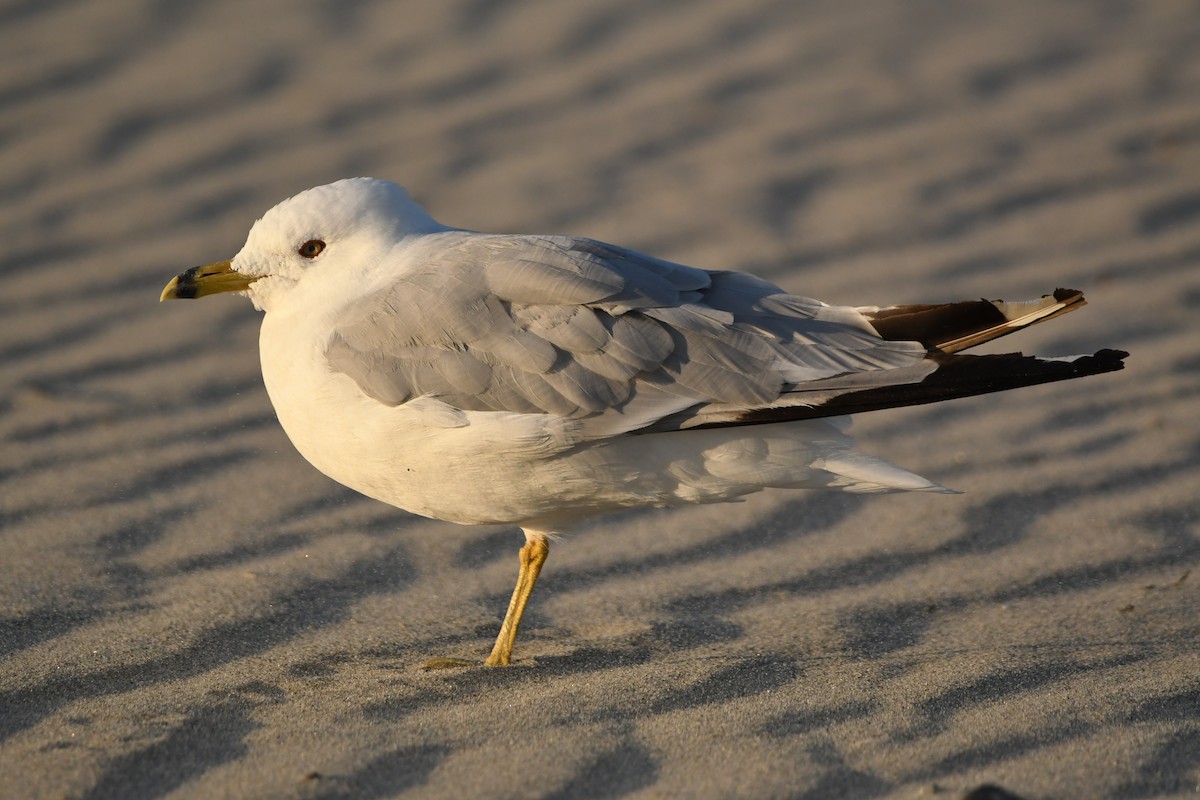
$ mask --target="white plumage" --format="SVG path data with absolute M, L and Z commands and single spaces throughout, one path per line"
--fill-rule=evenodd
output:
M 856 450 L 846 432 L 846 412 L 939 400 L 1120 368 L 1121 353 L 1111 351 L 1059 361 L 1020 356 L 959 356 L 952 353 L 1083 305 L 1081 293 L 1064 290 L 1028 304 L 994 302 L 856 309 L 801 298 L 744 273 L 703 271 L 595 241 L 561 236 L 502 236 L 452 229 L 435 222 L 394 183 L 353 178 L 310 190 L 275 206 L 254 225 L 242 250 L 232 260 L 189 270 L 164 289 L 164 298 L 244 291 L 265 315 L 259 344 L 264 382 L 281 423 L 300 453 L 326 475 L 362 493 L 416 514 L 459 523 L 515 523 L 525 530 L 522 576 L 490 663 L 507 663 L 520 615 L 546 551 L 546 538 L 594 515 L 625 508 L 728 501 L 768 487 L 822 488 L 861 492 L 949 490 Z

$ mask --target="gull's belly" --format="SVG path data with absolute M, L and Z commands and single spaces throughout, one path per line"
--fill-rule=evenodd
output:
M 618 475 L 595 448 L 578 448 L 565 421 L 533 415 L 460 412 L 426 399 L 389 407 L 365 395 L 349 377 L 329 370 L 320 342 L 303 343 L 293 327 L 270 325 L 267 315 L 260 342 L 264 382 L 281 425 L 298 451 L 321 472 L 356 491 L 416 514 L 463 524 L 520 523 L 543 520 L 563 514 L 563 509 L 603 503 L 606 508 L 624 508 L 634 500 L 628 496 L 634 475 Z M 278 328 L 288 335 L 274 335 Z
M 830 476 L 809 466 L 817 450 L 810 436 L 767 430 L 782 426 L 757 426 L 756 431 L 706 431 L 626 437 L 586 444 L 571 437 L 576 424 L 547 415 L 454 411 L 435 401 L 421 400 L 390 407 L 365 396 L 351 379 L 324 366 L 323 356 L 288 360 L 275 352 L 263 358 L 263 378 L 280 422 L 297 450 L 325 475 L 361 493 L 416 514 L 463 524 L 513 523 L 545 530 L 564 531 L 575 521 L 626 508 L 728 500 L 773 485 L 804 485 L 819 474 L 818 486 Z M 831 438 L 831 430 L 818 424 L 823 439 Z
M 328 368 L 322 337 L 304 340 L 297 326 L 266 317 L 260 342 L 264 381 L 282 426 L 299 452 L 325 475 L 361 493 L 419 515 L 464 524 L 513 523 L 538 529 L 564 531 L 575 521 L 623 508 L 727 501 L 768 487 L 827 488 L 852 491 L 941 490 L 936 484 L 853 450 L 851 440 L 824 420 L 806 420 L 767 425 L 615 437 L 600 441 L 581 441 L 579 423 L 550 415 L 460 411 L 428 397 L 390 407 L 365 395 L 351 378 Z

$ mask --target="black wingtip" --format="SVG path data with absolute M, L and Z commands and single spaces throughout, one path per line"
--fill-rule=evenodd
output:
M 1126 351 L 1113 349 L 1103 349 L 1089 356 L 1085 356 L 1075 360 L 1073 364 L 1080 365 L 1081 369 L 1078 374 L 1081 376 L 1122 370 L 1125 366 L 1124 359 L 1128 358 L 1130 353 Z
M 1051 296 L 1058 302 L 1063 302 L 1076 297 L 1081 297 L 1083 292 L 1079 290 L 1063 288 L 1060 287 L 1055 289 Z
M 1063 358 L 1045 358 L 1017 353 L 983 355 L 931 354 L 928 358 L 938 364 L 937 369 L 919 382 L 889 385 L 836 394 L 811 405 L 802 402 L 806 390 L 819 393 L 822 381 L 815 381 L 793 391 L 798 403 L 749 410 L 735 419 L 694 426 L 699 428 L 762 424 L 843 415 L 932 403 L 1123 370 L 1128 351 L 1103 349 L 1092 354 Z

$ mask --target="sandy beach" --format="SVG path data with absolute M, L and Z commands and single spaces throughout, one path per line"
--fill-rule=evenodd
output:
M 989 783 L 1024 799 L 1200 796 L 1200 7 L 1190 2 L 577 2 L 13 2 L 0 9 L 6 44 L 0 55 L 0 200 L 0 737 L 0 796 L 16 798 L 958 798 Z M 749 270 L 801 295 L 852 305 L 1032 298 L 1061 286 L 1085 290 L 1088 308 L 988 347 L 1063 356 L 1112 346 L 1132 352 L 1122 373 L 855 418 L 860 447 L 964 493 L 869 496 L 767 491 L 738 504 L 628 513 L 598 520 L 554 545 L 509 667 L 422 671 L 428 657 L 482 658 L 490 648 L 516 573 L 520 531 L 504 526 L 468 528 L 415 517 L 340 488 L 297 455 L 276 421 L 258 372 L 258 313 L 239 297 L 159 304 L 161 287 L 182 269 L 234 255 L 257 216 L 296 191 L 356 174 L 395 179 L 443 223 L 484 231 L 582 234 L 702 268 Z

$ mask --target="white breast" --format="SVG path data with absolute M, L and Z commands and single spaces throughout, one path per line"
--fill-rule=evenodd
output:
M 617 437 L 600 443 L 579 441 L 579 424 L 547 415 L 460 411 L 429 397 L 389 407 L 365 395 L 350 378 L 330 370 L 324 355 L 329 329 L 313 319 L 276 310 L 266 314 L 259 338 L 264 383 L 283 428 L 299 452 L 325 475 L 363 494 L 420 515 L 464 524 L 513 523 L 548 530 L 565 530 L 575 521 L 622 508 L 729 500 L 768 487 L 834 488 L 852 491 L 940 490 L 934 483 L 854 450 L 850 439 L 825 420 Z

